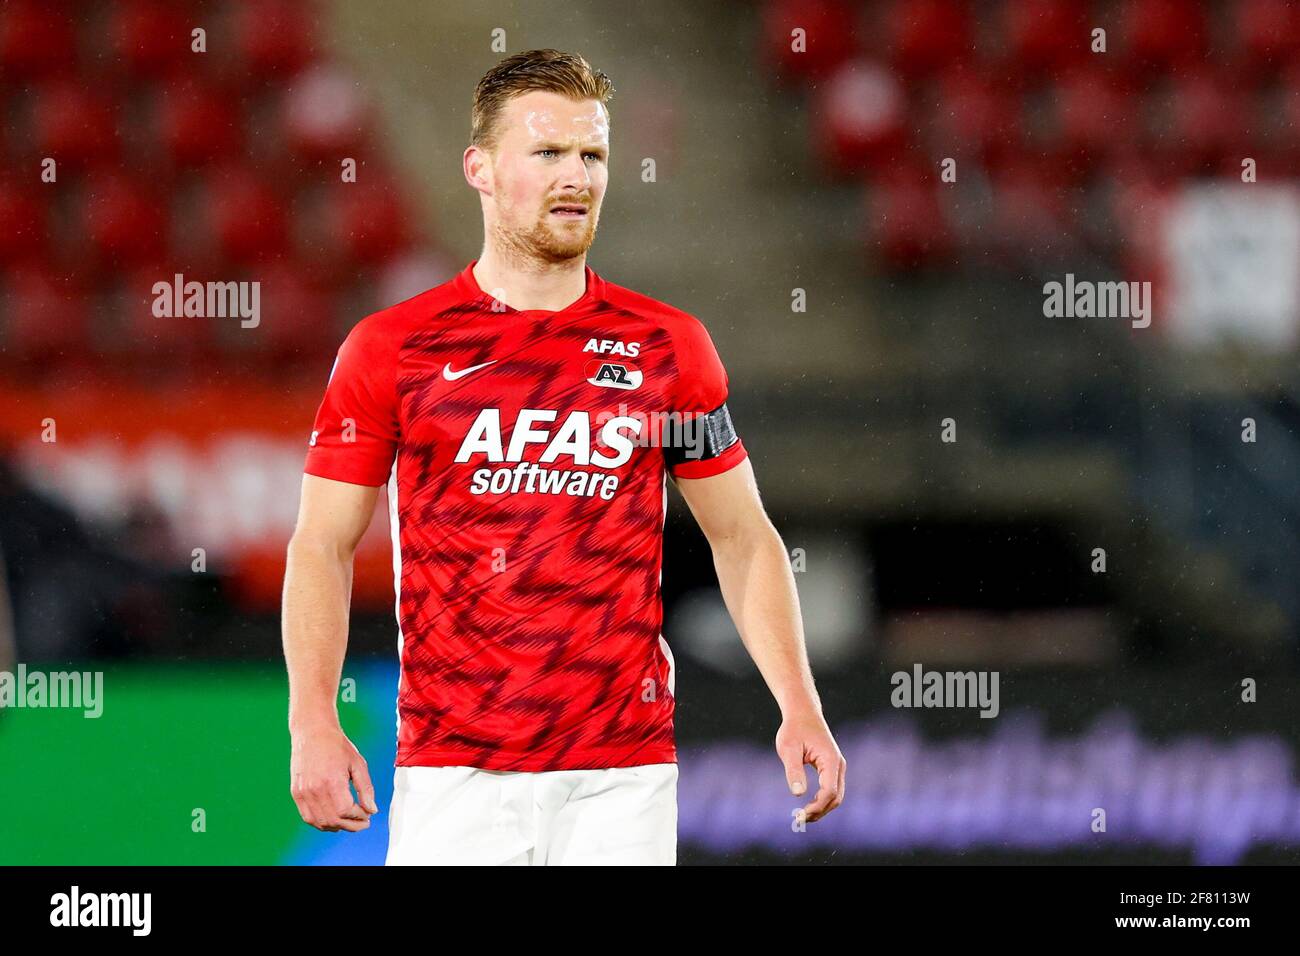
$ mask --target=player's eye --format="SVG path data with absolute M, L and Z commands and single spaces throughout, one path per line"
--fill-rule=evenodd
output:
M 602 155 L 598 153 L 594 152 L 589 152 L 584 154 L 584 158 L 588 160 L 594 160 L 598 162 L 602 161 L 603 159 Z
M 535 155 L 544 156 L 548 158 L 551 156 L 555 155 L 559 152 L 553 149 L 544 149 L 536 151 Z

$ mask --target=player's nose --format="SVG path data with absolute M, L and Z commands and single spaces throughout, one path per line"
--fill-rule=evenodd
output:
M 560 179 L 557 185 L 564 194 L 571 194 L 577 192 L 586 192 L 591 184 L 591 180 L 588 166 L 580 151 L 567 157 L 560 172 Z

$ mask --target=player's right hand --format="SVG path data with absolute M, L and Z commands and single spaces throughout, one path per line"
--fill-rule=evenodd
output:
M 355 832 L 369 828 L 369 815 L 378 812 L 373 787 L 364 758 L 337 725 L 301 730 L 292 733 L 291 794 L 303 820 L 319 830 L 330 832 L 344 830 Z M 350 784 L 356 788 L 355 800 Z

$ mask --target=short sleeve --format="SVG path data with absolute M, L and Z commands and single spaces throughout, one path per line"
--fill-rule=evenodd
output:
M 672 430 L 673 439 L 665 443 L 665 459 L 669 472 L 677 478 L 702 478 L 720 474 L 739 464 L 747 457 L 747 452 L 735 429 L 726 403 L 729 391 L 729 378 L 706 327 L 691 317 L 683 328 L 674 334 L 674 346 L 678 373 L 671 411 L 677 414 L 680 425 Z
M 367 318 L 356 325 L 340 347 L 313 425 L 304 471 L 316 476 L 367 486 L 383 485 L 388 481 L 400 435 L 396 389 L 397 346 L 385 324 Z

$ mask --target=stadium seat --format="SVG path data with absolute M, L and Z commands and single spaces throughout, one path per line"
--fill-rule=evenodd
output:
M 118 154 L 118 113 L 115 102 L 111 97 L 75 79 L 68 78 L 51 81 L 40 88 L 32 105 L 33 142 L 40 157 L 53 157 L 60 166 L 85 167 L 116 162 Z
M 362 307 L 374 311 L 405 300 L 434 287 L 454 276 L 458 270 L 457 265 L 446 257 L 427 249 L 414 249 L 409 252 L 393 258 L 382 266 L 376 279 L 373 296 L 368 306 Z
M 1300 54 L 1300 9 L 1290 0 L 1237 0 L 1232 10 L 1236 57 L 1235 70 L 1239 72 L 1262 73 L 1294 62 Z
M 240 329 L 237 322 L 225 331 L 224 340 L 238 347 L 247 339 L 263 359 L 276 365 L 289 361 L 322 360 L 337 348 L 338 338 L 335 326 L 335 300 L 329 292 L 316 284 L 295 264 L 287 261 L 273 264 L 259 274 L 261 311 L 258 328 Z
M 243 152 L 244 144 L 243 117 L 236 100 L 228 93 L 214 86 L 191 80 L 170 83 L 158 95 L 154 114 L 156 131 L 160 145 L 172 165 L 182 168 L 201 166 L 218 160 L 232 159 Z
M 4 296 L 4 353 L 18 362 L 52 362 L 63 356 L 85 353 L 92 348 L 89 310 L 83 290 L 75 287 L 66 276 L 58 276 L 48 268 L 26 265 L 9 270 L 0 283 Z
M 952 265 L 953 237 L 948 215 L 937 193 L 939 188 L 933 175 L 925 177 L 897 173 L 878 178 L 867 191 L 866 221 L 870 224 L 869 241 L 878 258 L 888 269 L 901 271 L 931 266 Z
M 317 5 L 299 0 L 261 0 L 257 3 L 239 4 L 233 10 L 233 32 L 243 67 L 249 77 L 259 82 L 292 75 L 306 67 L 314 59 L 316 43 L 313 22 L 319 11 Z
M 788 81 L 809 81 L 828 76 L 843 63 L 858 54 L 857 24 L 858 8 L 846 0 L 770 0 L 764 7 L 762 19 L 763 57 L 781 79 Z M 803 30 L 803 50 L 795 50 L 794 32 L 797 28 Z
M 76 35 L 71 17 L 61 5 L 33 0 L 10 0 L 0 6 L 0 70 L 11 80 L 24 81 L 70 71 L 77 60 Z
M 1019 154 L 1024 148 L 1019 98 L 1015 90 L 998 87 L 986 72 L 957 67 L 944 72 L 937 85 L 937 96 L 928 126 L 931 152 L 935 159 L 973 155 L 986 165 L 996 165 L 1008 156 Z
M 1166 123 L 1154 135 L 1153 147 L 1169 167 L 1182 175 L 1204 174 L 1217 171 L 1229 157 L 1239 159 L 1250 141 L 1247 136 L 1248 115 L 1245 100 L 1231 85 L 1231 80 L 1216 75 L 1210 71 L 1200 71 L 1172 79 Z
M 195 57 L 190 48 L 190 31 L 197 22 L 187 4 L 170 0 L 122 0 L 110 6 L 108 30 L 112 45 L 125 73 L 137 79 L 161 79 L 177 72 Z
M 367 101 L 356 81 L 347 72 L 335 67 L 322 65 L 310 69 L 297 76 L 285 93 L 282 108 L 282 124 L 290 149 L 305 162 L 329 161 L 336 162 L 344 156 L 356 157 L 358 149 L 366 142 L 370 128 L 370 113 Z
M 407 248 L 411 237 L 406 210 L 394 183 L 380 172 L 362 169 L 357 183 L 336 183 L 331 186 L 326 209 L 326 239 L 333 252 L 331 259 L 345 266 L 374 265 L 385 261 Z
M 207 238 L 213 245 L 222 267 L 241 266 L 269 261 L 286 253 L 289 247 L 289 226 L 288 211 L 279 190 L 249 169 L 241 166 L 225 166 L 210 171 L 205 181 L 202 203 L 202 215 L 207 231 Z
M 1205 12 L 1201 4 L 1192 0 L 1126 0 L 1120 15 L 1121 23 L 1122 51 L 1126 61 L 1135 64 L 1139 72 L 1162 71 L 1191 64 L 1204 56 L 1206 44 Z
M 0 232 L 0 264 L 7 265 L 42 260 L 48 248 L 45 187 L 34 178 L 22 185 L 10 179 L 0 180 Z
M 889 38 L 889 50 L 893 64 L 904 77 L 915 78 L 967 61 L 974 56 L 974 39 L 966 3 L 961 0 L 894 0 L 886 14 L 886 34 Z
M 828 81 L 817 88 L 813 105 L 813 126 L 817 149 L 825 165 L 834 173 L 853 174 L 885 165 L 899 158 L 907 143 L 905 122 L 907 101 L 906 93 L 890 70 L 871 60 L 854 60 L 843 64 Z
M 417 234 L 397 183 L 385 171 L 386 152 L 372 143 L 372 108 L 364 89 L 348 71 L 321 55 L 317 27 L 322 5 L 301 0 L 236 3 L 225 0 L 111 0 L 91 5 L 87 16 L 67 0 L 0 1 L 0 104 L 14 121 L 0 125 L 0 169 L 29 170 L 31 183 L 0 175 L 0 339 L 20 349 L 0 354 L 0 366 L 73 348 L 95 321 L 103 349 L 81 348 L 79 362 L 121 364 L 131 374 L 149 374 L 215 356 L 212 323 L 163 322 L 151 316 L 152 284 L 179 272 L 198 281 L 264 281 L 263 329 L 226 343 L 266 358 L 268 375 L 287 363 L 317 364 L 338 343 L 335 319 L 342 305 L 371 304 L 381 274 L 410 251 Z M 200 19 L 207 28 L 210 56 L 197 60 L 190 49 L 190 30 Z M 38 162 L 47 155 L 58 161 L 58 185 L 40 184 Z M 359 183 L 339 183 L 339 161 L 347 156 L 358 160 Z M 24 320 L 11 328 L 17 303 Z
M 1289 175 L 1300 176 L 1300 62 L 1296 62 L 1284 75 L 1278 91 L 1279 108 L 1275 110 L 1269 118 L 1275 122 L 1277 168 Z
M 1090 55 L 1090 32 L 1088 28 L 1088 7 L 1077 0 L 1039 0 L 1033 3 L 1007 2 L 1002 4 L 1003 32 L 1007 39 L 1007 56 L 1013 69 L 1025 74 L 1054 73 L 1077 64 Z
M 1049 147 L 1053 160 L 1060 164 L 1069 181 L 1077 183 L 1088 176 L 1107 156 L 1112 149 L 1134 135 L 1136 131 L 1134 104 L 1119 91 L 1110 75 L 1097 69 L 1081 68 L 1070 72 L 1052 89 L 1051 128 L 1049 135 Z
M 82 233 L 90 248 L 95 264 L 101 268 L 114 271 L 134 267 L 142 262 L 160 260 L 169 246 L 169 224 L 164 205 L 153 187 L 121 172 L 106 170 L 95 175 L 85 184 L 82 212 Z
M 1125 273 L 1132 275 L 1144 275 L 1156 278 L 1165 259 L 1164 236 L 1161 225 L 1177 192 L 1178 177 L 1154 163 L 1145 155 L 1135 148 L 1111 160 L 1105 180 L 1108 194 L 1107 201 L 1112 235 L 1120 249 Z
M 1068 174 L 1057 165 L 1023 161 L 1010 164 L 996 171 L 993 177 L 993 204 L 991 228 L 986 230 L 986 239 L 995 250 L 1006 257 L 1006 265 L 1023 264 L 1028 258 L 1055 256 L 1075 245 L 1074 231 L 1078 224 L 1074 221 L 1071 210 L 1073 190 L 1062 186 L 1061 177 Z
M 187 317 L 183 315 L 160 316 L 154 315 L 155 283 L 172 283 L 178 267 L 175 262 L 149 260 L 113 279 L 112 288 L 115 295 L 117 326 L 114 344 L 117 350 L 146 367 L 160 359 L 165 359 L 169 365 L 188 362 L 202 355 L 209 354 L 217 325 L 230 319 Z M 183 273 L 186 280 L 205 281 L 215 277 Z M 173 310 L 178 310 L 176 302 L 169 300 Z

